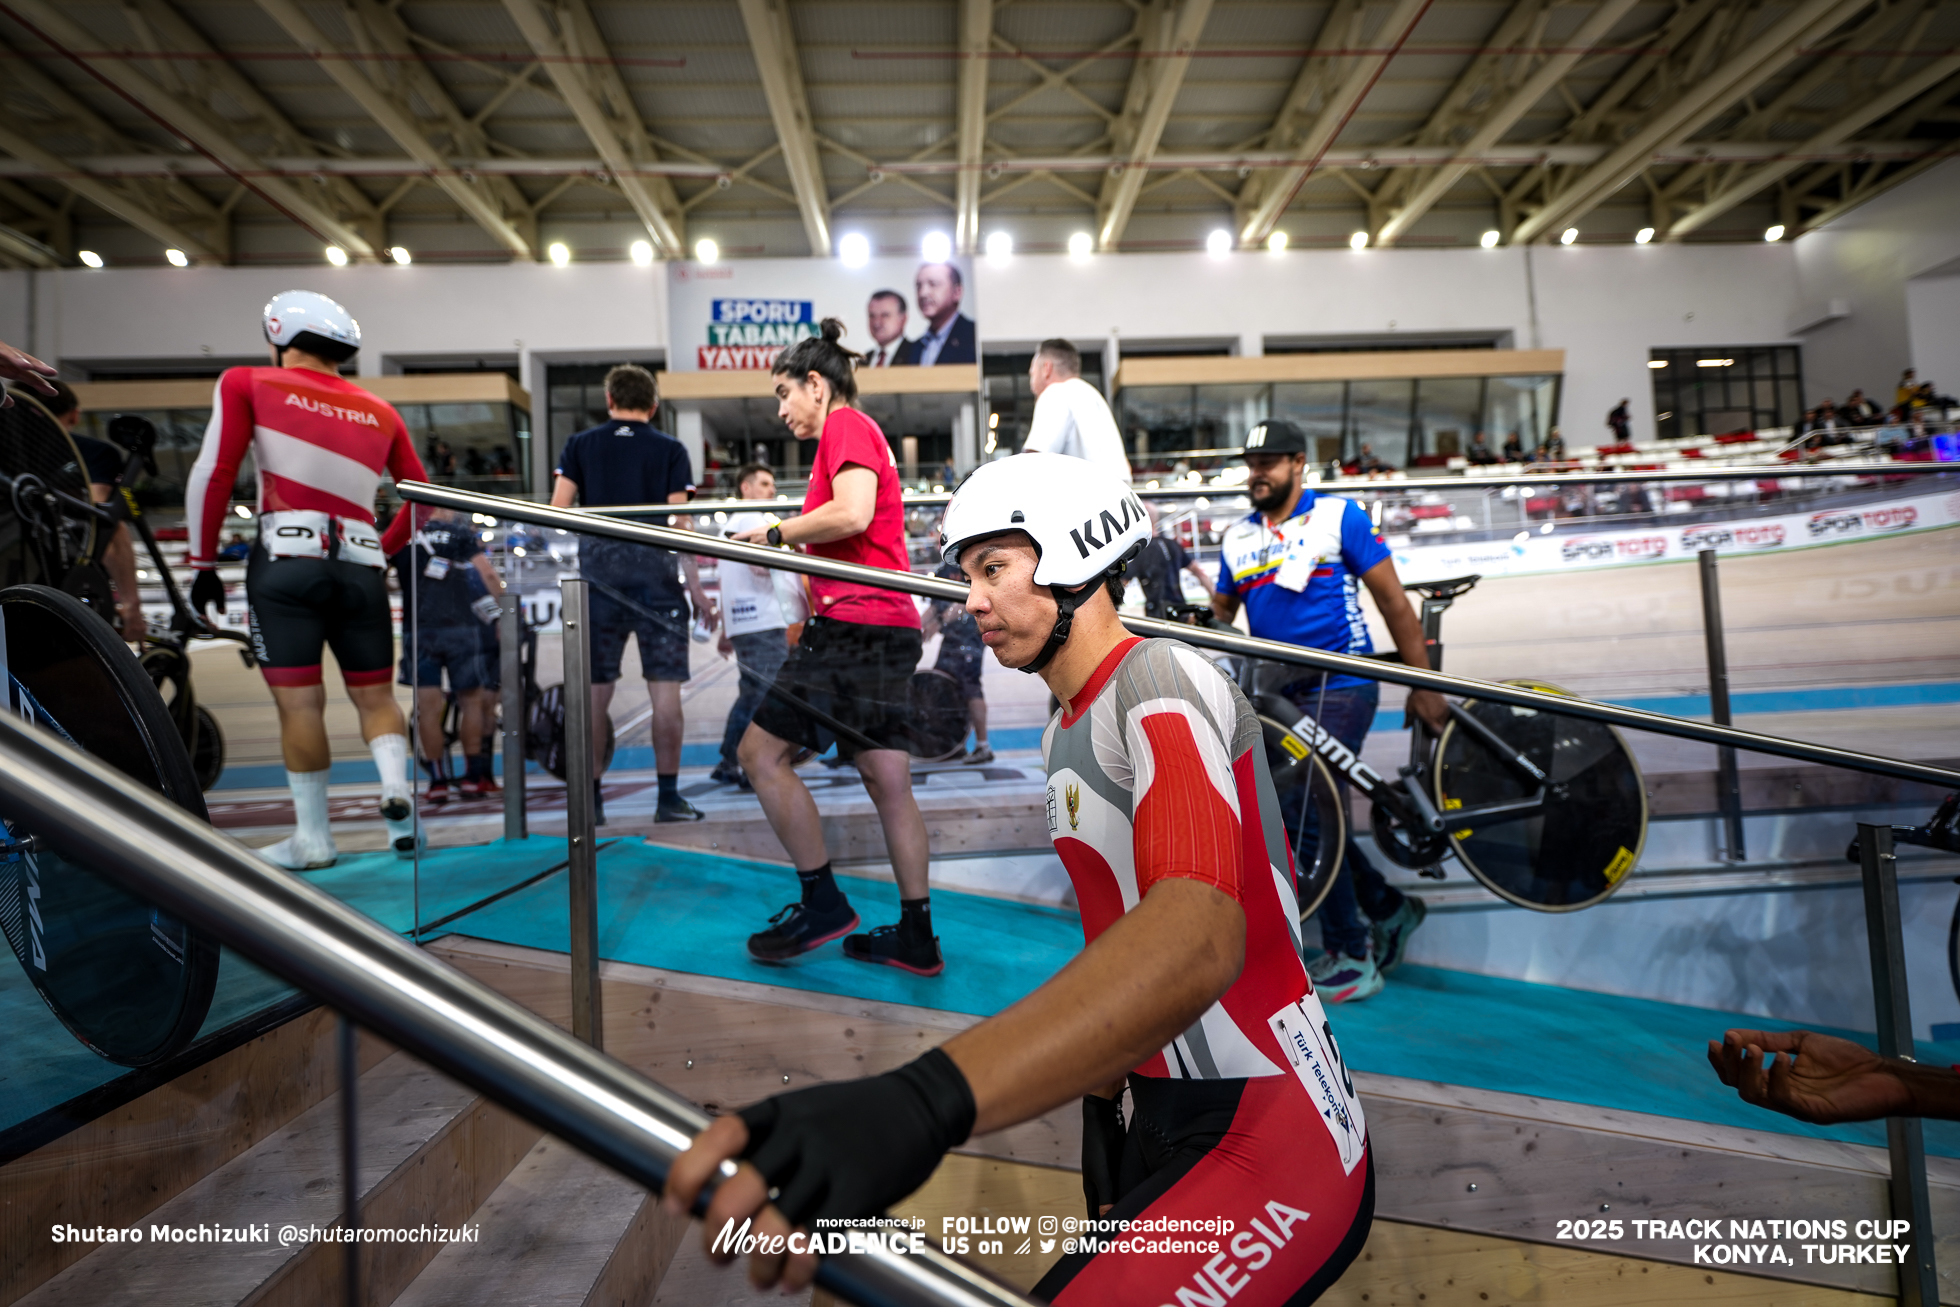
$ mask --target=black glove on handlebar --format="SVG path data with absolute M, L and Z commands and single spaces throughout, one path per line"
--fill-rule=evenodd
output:
M 1122 1113 L 1120 1097 L 1112 1099 L 1090 1094 L 1082 1098 L 1083 1116 L 1082 1167 L 1087 1213 L 1092 1220 L 1102 1218 L 1104 1207 L 1113 1205 L 1119 1200 L 1119 1174 L 1127 1137 Z
M 204 569 L 196 572 L 190 591 L 190 603 L 195 614 L 201 619 L 205 618 L 206 605 L 213 605 L 220 614 L 226 611 L 225 587 L 214 569 Z
M 924 1184 L 946 1152 L 969 1138 L 976 1115 L 975 1101 L 963 1075 L 943 1049 L 934 1049 L 906 1066 L 869 1079 L 817 1086 L 772 1097 L 738 1112 L 750 1131 L 745 1154 L 777 1193 L 773 1201 L 794 1226 L 808 1229 L 817 1218 L 861 1218 L 881 1212 Z

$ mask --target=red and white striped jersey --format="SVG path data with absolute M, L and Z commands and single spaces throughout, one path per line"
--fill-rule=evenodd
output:
M 1275 1076 L 1293 1069 L 1271 1021 L 1312 990 L 1303 964 L 1290 855 L 1255 713 L 1239 689 L 1205 657 L 1176 641 L 1131 639 L 1118 646 L 1044 733 L 1043 750 L 1048 777 L 1047 814 L 1051 837 L 1074 885 L 1087 942 L 1092 942 L 1161 880 L 1186 877 L 1213 885 L 1240 903 L 1246 918 L 1246 959 L 1239 979 L 1195 1024 L 1133 1072 L 1148 1076 L 1203 1079 Z
M 309 369 L 242 366 L 225 371 L 215 385 L 211 419 L 185 491 L 190 563 L 199 569 L 213 566 L 236 475 L 248 448 L 253 453 L 259 479 L 258 513 L 312 509 L 373 524 L 375 495 L 384 470 L 398 481 L 425 477 L 403 421 L 392 406 L 346 379 Z M 399 513 L 382 542 L 385 554 L 393 554 L 407 542 L 412 514 Z

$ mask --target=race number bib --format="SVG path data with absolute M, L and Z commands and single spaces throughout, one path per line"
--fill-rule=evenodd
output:
M 445 579 L 450 569 L 450 560 L 437 556 L 433 556 L 428 559 L 422 574 L 427 578 L 438 581 Z
M 1365 1154 L 1366 1124 L 1362 1108 L 1317 994 L 1310 992 L 1299 1001 L 1286 1006 L 1269 1018 L 1269 1023 L 1335 1145 L 1346 1173 L 1350 1175 Z
M 338 555 L 341 560 L 363 566 L 379 569 L 386 568 L 386 558 L 382 552 L 379 534 L 373 525 L 343 517 L 337 519 L 340 537 Z
M 263 515 L 260 520 L 260 539 L 267 553 L 272 558 L 305 558 L 322 559 L 326 557 L 331 520 L 326 513 L 306 510 L 288 510 Z

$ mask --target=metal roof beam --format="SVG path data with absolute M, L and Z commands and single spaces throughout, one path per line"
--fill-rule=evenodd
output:
M 13 17 L 61 56 L 76 63 L 163 126 L 221 164 L 227 172 L 290 219 L 323 241 L 340 246 L 357 259 L 375 259 L 379 253 L 368 237 L 289 182 L 264 175 L 255 158 L 235 142 L 229 127 L 203 108 L 169 92 L 140 68 L 142 56 L 128 57 L 100 50 L 101 43 L 46 0 L 7 0 Z
M 0 256 L 23 267 L 50 271 L 61 266 L 61 260 L 52 248 L 31 236 L 11 226 L 0 224 Z
M 1821 38 L 1868 6 L 1872 0 L 1807 0 L 1692 85 L 1663 100 L 1661 109 L 1614 151 L 1520 222 L 1513 240 L 1528 241 L 1549 235 L 1553 229 L 1574 223 L 1641 173 L 1654 151 L 1683 141 L 1736 101 L 1774 76 L 1804 47 Z
M 1259 199 L 1241 219 L 1239 243 L 1247 248 L 1264 242 L 1292 200 L 1391 61 L 1408 40 L 1415 27 L 1435 0 L 1398 0 L 1367 44 L 1368 52 L 1354 59 L 1331 95 L 1326 96 L 1317 117 L 1291 151 L 1297 164 L 1281 171 L 1262 186 Z
M 1666 241 L 1677 241 L 1809 163 L 1817 154 L 1843 144 L 1855 133 L 1960 74 L 1960 55 L 1951 55 L 1922 69 L 1919 73 L 1866 100 L 1792 152 L 1796 157 L 1763 163 L 1709 197 L 1702 205 L 1674 221 L 1663 236 Z
M 407 153 L 432 171 L 434 183 L 494 239 L 521 258 L 535 258 L 534 245 L 506 219 L 500 204 L 454 170 L 405 108 L 371 79 L 367 71 L 344 53 L 301 10 L 295 0 L 258 0 L 259 6 L 351 98 Z M 435 108 L 448 101 L 437 87 Z M 349 11 L 350 23 L 356 13 L 365 18 L 362 5 Z M 451 112 L 459 122 L 461 117 L 450 103 Z
M 538 0 L 504 0 L 505 7 L 534 53 L 544 62 L 555 86 L 607 166 L 613 182 L 647 229 L 658 257 L 684 258 L 683 217 L 677 195 L 665 177 L 647 177 L 635 172 L 636 165 L 657 163 L 659 158 L 602 41 L 584 0 L 564 0 L 555 12 L 556 24 Z
M 989 61 L 993 23 L 993 0 L 959 0 L 958 131 L 955 237 L 957 251 L 970 255 L 977 252 L 979 241 L 979 213 L 986 129 Z
M 740 11 L 795 195 L 812 256 L 827 257 L 832 251 L 829 198 L 791 21 L 783 0 L 739 0 Z
M 1469 161 L 1452 162 L 1429 175 L 1406 203 L 1383 224 L 1375 243 L 1389 247 L 1415 224 L 1468 170 L 1482 152 L 1492 147 L 1569 72 L 1590 48 L 1603 40 L 1639 0 L 1603 0 L 1574 35 L 1560 42 L 1561 52 L 1547 58 L 1503 104 L 1493 110 L 1460 150 Z
M 1145 178 L 1145 167 L 1155 152 L 1212 6 L 1212 0 L 1154 0 L 1137 18 L 1144 58 L 1138 60 L 1132 74 L 1122 114 L 1110 127 L 1116 150 L 1127 158 L 1105 177 L 1098 200 L 1096 247 L 1106 251 L 1117 248 Z
M 155 203 L 147 198 L 92 178 L 75 175 L 73 168 L 54 155 L 15 133 L 5 125 L 0 125 L 0 149 L 61 178 L 71 191 L 157 240 L 166 247 L 181 249 L 194 263 L 217 264 L 225 262 L 217 249 L 159 215 Z

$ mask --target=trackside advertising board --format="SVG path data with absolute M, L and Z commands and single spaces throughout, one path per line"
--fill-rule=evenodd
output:
M 1474 572 L 1487 576 L 1539 573 L 1692 558 L 1708 547 L 1725 554 L 1751 553 L 1881 537 L 1890 534 L 1960 524 L 1960 493 L 1949 491 L 1879 503 L 1718 522 L 1594 532 L 1563 522 L 1554 533 L 1542 534 L 1535 525 L 1517 539 L 1433 545 L 1411 544 L 1395 548 L 1393 556 L 1398 573 L 1408 581 L 1438 579 Z
M 821 320 L 835 315 L 846 324 L 843 346 L 866 356 L 866 366 L 912 366 L 977 362 L 979 345 L 971 260 L 957 257 L 940 264 L 909 257 L 876 258 L 854 269 L 835 259 L 756 259 L 710 264 L 676 262 L 668 264 L 672 370 L 768 370 L 783 349 L 819 332 Z

